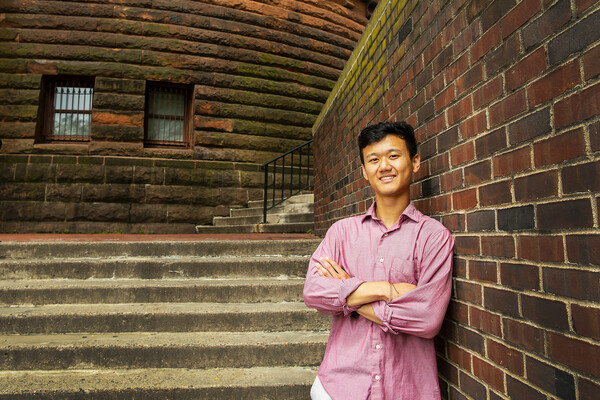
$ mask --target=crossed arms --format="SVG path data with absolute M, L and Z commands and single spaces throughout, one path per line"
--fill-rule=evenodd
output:
M 356 312 L 365 318 L 379 325 L 385 325 L 375 314 L 371 303 L 378 301 L 384 301 L 387 303 L 415 289 L 416 285 L 400 282 L 396 283 L 392 283 L 385 281 L 377 281 L 373 282 L 364 282 L 346 298 L 346 304 L 350 307 L 357 307 Z M 349 279 L 350 277 L 345 270 L 332 259 L 328 257 L 320 258 L 320 264 L 316 264 L 318 275 L 322 277 L 328 277 L 336 279 Z

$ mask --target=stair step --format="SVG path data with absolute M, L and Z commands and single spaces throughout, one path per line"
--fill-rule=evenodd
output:
M 58 400 L 100 399 L 105 400 L 130 400 L 137 399 L 152 400 L 177 399 L 181 400 L 202 399 L 220 400 L 231 399 L 249 400 L 254 399 L 271 399 L 304 400 L 309 397 L 310 387 L 316 375 L 316 368 L 291 366 L 293 367 L 279 367 L 188 369 L 143 369 L 30 371 L 0 372 L 0 381 L 4 382 L 0 387 L 0 399 L 24 400 L 29 399 Z
M 303 278 L 283 278 L 281 279 L 242 279 L 234 280 L 230 279 L 142 280 L 52 280 L 0 281 L 0 305 L 15 305 L 32 304 L 36 305 L 55 304 L 87 304 L 180 302 L 184 303 L 199 302 L 224 303 L 232 301 L 254 303 L 268 301 L 274 302 L 289 301 L 302 301 Z
M 3 260 L 0 266 L 0 279 L 58 279 L 120 278 L 141 279 L 192 278 L 211 277 L 215 278 L 234 277 L 239 278 L 260 276 L 265 277 L 277 277 L 281 276 L 304 277 L 307 269 L 309 256 L 282 256 L 236 257 L 227 256 L 219 257 L 146 257 L 96 258 L 52 259 L 48 260 L 30 259 Z
M 311 213 L 281 214 L 268 213 L 267 218 L 267 223 L 273 223 L 271 224 L 282 223 L 314 222 L 314 214 Z M 248 225 L 259 224 L 263 222 L 263 215 L 257 215 L 253 216 L 231 217 L 213 217 L 213 225 L 216 226 L 243 225 Z
M 297 223 L 273 224 L 238 225 L 226 226 L 197 226 L 196 228 L 198 233 L 206 234 L 245 233 L 311 233 L 314 229 L 314 222 L 301 222 Z M 321 242 L 317 241 L 316 242 L 315 248 Z
M 24 335 L 0 336 L 0 352 L 4 355 L 0 360 L 0 370 L 27 370 L 119 368 L 225 368 L 233 367 L 246 368 L 254 366 L 315 366 L 320 364 L 328 337 L 327 332 L 297 331 L 285 332 L 208 332 L 176 333 L 169 332 L 153 333 L 144 332 L 128 333 L 46 335 Z
M 330 318 L 306 307 L 303 302 L 289 302 L 271 303 L 171 303 L 87 304 L 43 305 L 39 306 L 27 305 L 0 307 L 0 334 L 68 333 L 87 332 L 103 333 L 110 332 L 157 332 L 242 331 L 325 330 L 329 328 Z
M 268 211 L 269 214 L 274 213 L 314 213 L 314 203 L 297 203 L 299 204 L 280 205 L 273 208 Z M 258 215 L 263 216 L 263 206 L 261 205 L 260 207 L 250 208 L 235 208 L 230 210 L 230 216 L 233 217 L 249 216 Z
M 282 240 L 228 240 L 222 241 L 216 240 L 194 241 L 133 241 L 129 242 L 115 241 L 103 241 L 99 236 L 98 241 L 90 242 L 0 242 L 0 253 L 4 259 L 41 259 L 90 258 L 159 257 L 163 258 L 189 256 L 203 257 L 232 256 L 239 256 L 244 257 L 266 255 L 301 255 L 312 254 L 320 242 L 320 239 Z
M 284 201 L 285 204 L 302 203 L 314 203 L 314 193 L 308 194 L 301 194 L 295 195 L 289 198 Z M 263 200 L 259 200 L 257 201 L 248 201 L 248 207 L 263 207 Z M 275 200 L 278 201 L 277 196 L 277 192 Z

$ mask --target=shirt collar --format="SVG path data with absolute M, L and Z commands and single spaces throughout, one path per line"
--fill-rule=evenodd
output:
M 419 219 L 419 212 L 414 205 L 412 200 L 400 216 L 399 220 L 402 220 L 404 215 L 417 223 Z M 361 218 L 361 222 L 363 222 L 369 217 L 374 220 L 379 220 L 376 215 L 376 202 L 374 201 L 366 212 Z

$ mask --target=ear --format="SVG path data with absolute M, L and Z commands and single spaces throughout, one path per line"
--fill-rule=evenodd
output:
M 368 178 L 364 164 L 361 164 L 362 173 L 364 178 L 364 179 L 368 181 Z
M 413 167 L 413 173 L 417 173 L 419 171 L 420 167 L 420 156 L 421 155 L 417 154 L 413 157 L 412 161 Z

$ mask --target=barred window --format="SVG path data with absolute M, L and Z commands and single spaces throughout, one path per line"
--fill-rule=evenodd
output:
M 148 83 L 147 88 L 145 122 L 145 142 L 150 145 L 185 146 L 189 144 L 191 133 L 191 105 L 192 89 L 188 86 L 173 85 L 153 83 Z
M 44 77 L 44 113 L 43 136 L 46 141 L 89 141 L 91 127 L 94 86 L 94 78 L 86 77 L 76 77 L 72 78 L 62 77 Z

